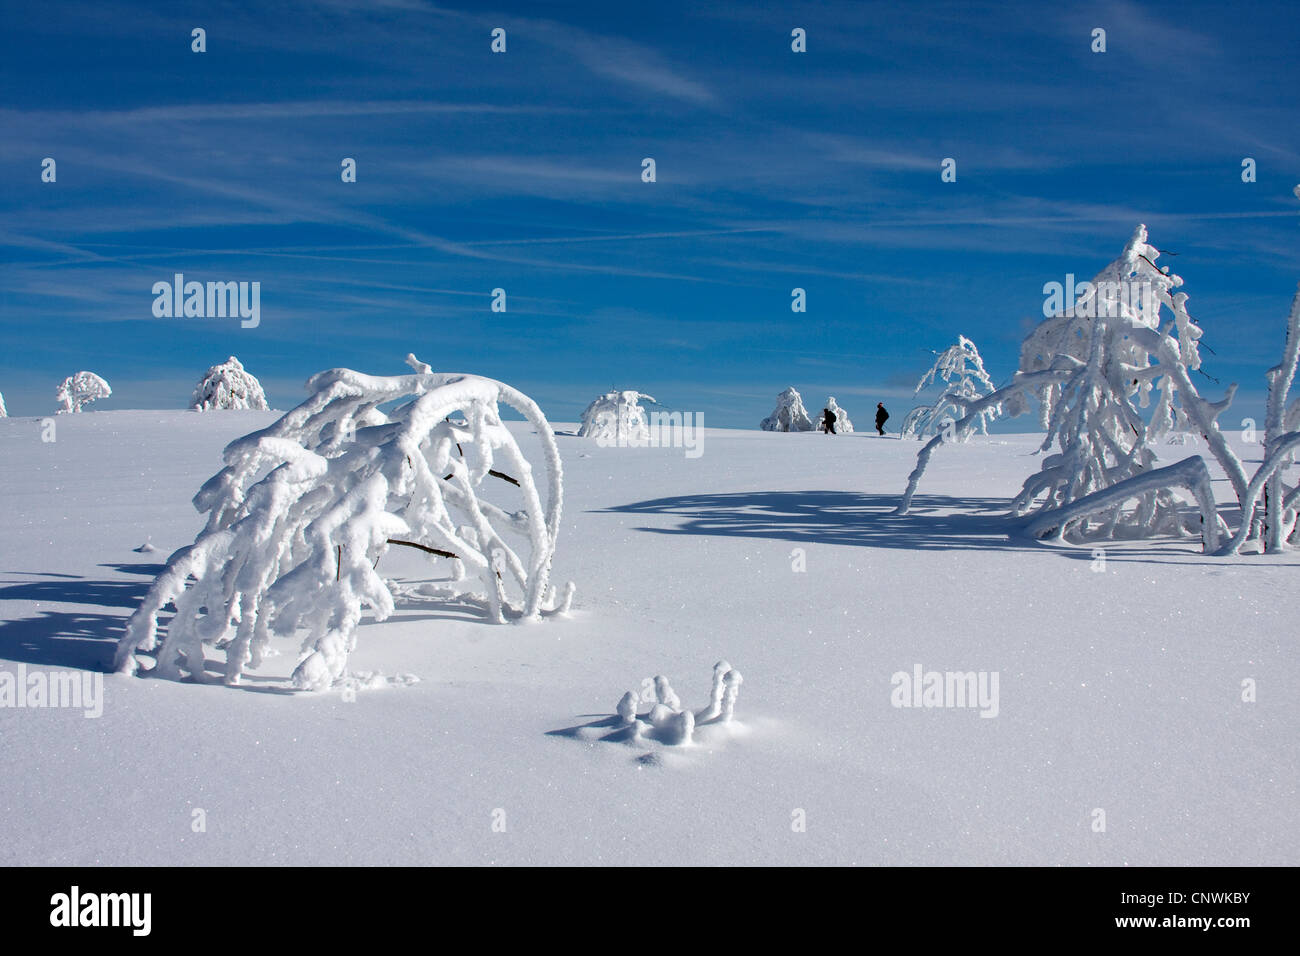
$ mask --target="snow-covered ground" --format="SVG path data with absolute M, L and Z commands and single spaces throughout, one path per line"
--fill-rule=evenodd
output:
M 668 864 L 1300 864 L 1296 590 L 1300 554 L 1205 558 L 1194 541 L 1108 546 L 1103 567 L 1090 551 L 1010 541 L 999 529 L 999 513 L 1035 466 L 1033 436 L 984 437 L 937 453 L 908 517 L 891 516 L 919 444 L 875 436 L 709 430 L 698 458 L 673 448 L 616 448 L 562 434 L 566 495 L 554 580 L 578 582 L 572 616 L 533 625 L 487 625 L 454 608 L 411 607 L 362 630 L 349 670 L 399 678 L 376 690 L 288 692 L 296 642 L 237 687 L 107 675 L 101 718 L 70 710 L 0 707 L 0 863 L 7 864 Z M 274 413 L 110 411 L 59 417 L 51 444 L 35 419 L 0 420 L 0 671 L 103 668 L 159 565 L 203 526 L 189 499 L 218 467 L 225 442 L 274 420 Z M 715 662 L 724 658 L 745 675 L 733 724 L 700 726 L 690 747 L 605 739 L 620 696 L 662 673 L 690 708 L 707 703 Z M 893 674 L 923 670 L 998 672 L 998 715 L 986 720 L 977 709 L 892 707 Z M 387 554 L 380 570 L 414 579 L 432 568 L 420 556 Z M 1257 682 L 1258 701 L 1242 702 L 1243 680 Z M 1246 460 L 1259 461 L 1259 446 L 1237 446 Z M 1199 449 L 1168 446 L 1169 461 Z

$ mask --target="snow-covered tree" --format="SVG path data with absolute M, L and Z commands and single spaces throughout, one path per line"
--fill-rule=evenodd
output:
M 643 400 L 656 405 L 656 401 L 652 396 L 633 390 L 611 390 L 590 403 L 584 412 L 578 436 L 595 438 L 598 444 L 619 446 L 630 445 L 636 446 L 648 443 L 650 435 L 645 413 L 639 402 Z
M 1206 552 L 1233 553 L 1253 539 L 1275 550 L 1294 535 L 1299 493 L 1283 486 L 1283 473 L 1300 441 L 1300 403 L 1285 406 L 1300 354 L 1300 291 L 1292 303 L 1282 363 L 1269 372 L 1270 402 L 1264 461 L 1250 479 L 1216 423 L 1233 398 L 1235 383 L 1217 403 L 1202 398 L 1190 376 L 1200 367 L 1199 341 L 1202 331 L 1186 310 L 1187 294 L 1175 291 L 1184 280 L 1155 265 L 1160 252 L 1147 242 L 1146 226 L 1139 226 L 1121 255 L 1088 284 L 1077 301 L 1037 327 L 1022 343 L 1020 368 L 1008 385 L 970 404 L 952 431 L 959 437 L 972 431 L 981 412 L 998 404 L 1012 417 L 1026 412 L 1030 398 L 1038 399 L 1045 436 L 1043 468 L 1027 480 L 1011 506 L 1014 514 L 1026 516 L 1024 531 L 1036 537 L 1080 539 L 1200 531 Z M 1241 509 L 1241 524 L 1234 534 L 1217 509 L 1206 462 L 1199 454 L 1158 469 L 1152 445 L 1178 427 L 1192 430 L 1203 438 L 1230 482 Z M 905 514 L 932 453 L 946 440 L 942 432 L 923 446 L 898 511 Z M 1274 533 L 1266 533 L 1268 504 L 1258 514 L 1259 498 L 1276 478 Z M 1149 418 L 1142 415 L 1154 392 L 1157 403 Z M 1184 503 L 1190 498 L 1198 514 L 1187 515 Z
M 959 335 L 958 342 L 941 353 L 936 353 L 935 364 L 920 378 L 913 394 L 918 394 L 928 386 L 939 381 L 944 383 L 943 391 L 934 403 L 913 408 L 905 418 L 900 430 L 901 438 L 914 437 L 919 439 L 936 434 L 945 421 L 955 421 L 965 416 L 965 409 L 972 403 L 993 392 L 995 387 L 985 368 L 981 357 L 974 343 L 963 335 Z M 987 435 L 987 424 L 1000 415 L 1000 407 L 992 406 L 982 411 L 977 420 L 978 432 Z
M 561 512 L 562 471 L 553 431 L 535 402 L 506 384 L 472 375 L 437 373 L 408 355 L 414 374 L 379 378 L 340 368 L 320 373 L 307 382 L 311 397 L 268 427 L 234 441 L 224 451 L 226 466 L 200 489 L 193 503 L 209 520 L 193 544 L 173 554 L 128 624 L 115 656 L 118 670 L 135 673 L 142 654 L 153 654 L 159 675 L 204 677 L 204 644 L 225 649 L 225 681 L 237 684 L 246 667 L 259 667 L 272 636 L 303 630 L 301 656 L 293 675 L 294 687 L 320 690 L 343 678 L 364 607 L 381 621 L 393 613 L 398 583 L 381 578 L 376 565 L 391 546 L 405 546 L 452 563 L 447 585 L 422 584 L 408 593 L 479 607 L 490 621 L 532 620 L 567 609 L 574 589 L 570 582 L 558 595 L 549 580 Z M 501 401 L 519 411 L 535 429 L 546 474 L 545 500 L 533 478 L 533 469 L 498 415 Z M 157 635 L 158 614 L 170 603 L 176 609 L 160 644 Z M 462 579 L 464 567 L 473 572 L 482 588 Z M 507 495 L 500 505 L 487 499 L 494 490 Z
M 1237 386 L 1230 386 L 1224 399 L 1214 403 L 1201 398 L 1187 372 L 1190 366 L 1180 365 L 1174 337 L 1139 333 L 1138 337 L 1159 351 L 1159 360 L 1167 369 L 1177 388 L 1162 388 L 1162 403 L 1178 398 L 1178 416 L 1159 406 L 1147 429 L 1154 439 L 1168 434 L 1168 422 L 1186 420 L 1206 441 L 1236 495 L 1240 514 L 1238 528 L 1233 532 L 1216 506 L 1207 467 L 1201 455 L 1193 456 L 1166 467 L 1140 474 L 1076 500 L 1058 522 L 1051 515 L 1037 517 L 1026 529 L 1033 535 L 1059 534 L 1059 522 L 1109 513 L 1134 496 L 1134 490 L 1185 488 L 1193 494 L 1200 513 L 1200 525 L 1206 551 L 1224 555 L 1238 553 L 1246 543 L 1256 542 L 1263 551 L 1279 551 L 1296 542 L 1296 509 L 1300 504 L 1300 488 L 1287 488 L 1283 478 L 1300 444 L 1300 402 L 1286 406 L 1289 388 L 1295 377 L 1300 350 L 1300 290 L 1296 292 L 1290 309 L 1282 361 L 1267 373 L 1270 391 L 1263 461 L 1249 478 L 1241 461 L 1227 444 L 1217 425 L 1217 417 L 1228 408 Z M 1185 308 L 1186 295 L 1180 292 L 1172 297 L 1173 325 L 1191 324 Z M 1269 498 L 1279 503 L 1270 522 Z M 1269 495 L 1269 485 L 1275 482 L 1276 494 Z
M 111 395 L 111 389 L 106 381 L 94 373 L 87 371 L 80 371 L 66 379 L 56 388 L 56 398 L 60 406 L 57 413 L 78 413 L 91 402 Z
M 1159 329 L 1161 300 L 1172 305 L 1169 292 L 1183 281 L 1154 266 L 1158 251 L 1146 242 L 1146 229 L 1139 226 L 1122 254 L 1087 285 L 1079 300 L 1039 325 L 1022 343 L 1020 368 L 1009 385 L 969 404 L 949 434 L 959 440 L 969 435 L 987 410 L 1000 405 L 1012 416 L 1026 412 L 1031 396 L 1039 400 L 1042 426 L 1047 432 L 1041 451 L 1049 452 L 1055 444 L 1059 451 L 1044 458 L 1042 469 L 1027 480 L 1012 505 L 1015 515 L 1052 513 L 1084 497 L 1152 469 L 1155 458 L 1138 404 L 1146 405 L 1155 379 L 1173 371 L 1155 361 L 1162 335 L 1176 335 L 1174 359 L 1184 369 L 1200 366 L 1196 343 L 1201 330 L 1188 320 Z M 1092 514 L 1065 521 L 1053 529 L 1056 536 L 1113 536 L 1121 523 L 1150 532 L 1181 529 L 1179 501 L 1167 488 L 1144 488 L 1135 511 L 1125 516 L 1117 505 L 1096 529 Z M 947 437 L 941 432 L 923 447 L 901 508 L 905 510 L 930 455 Z M 1151 333 L 1157 341 L 1146 342 L 1139 332 Z M 1146 288 L 1148 295 L 1133 295 L 1132 290 Z M 1173 395 L 1175 384 L 1160 393 Z
M 837 434 L 848 434 L 854 431 L 853 424 L 845 411 L 837 405 L 835 397 L 831 396 L 827 401 L 825 409 L 831 411 L 835 416 L 834 429 Z M 824 412 L 818 418 L 815 424 L 815 431 L 825 432 L 824 417 Z
M 1284 481 L 1287 469 L 1293 464 L 1300 441 L 1300 397 L 1287 403 L 1300 363 L 1300 287 L 1298 287 L 1289 312 L 1282 360 L 1267 372 L 1268 396 L 1266 411 L 1263 461 L 1240 496 L 1242 522 L 1237 532 L 1225 547 L 1225 551 L 1238 551 L 1247 540 L 1259 539 L 1265 552 L 1285 551 L 1288 543 L 1295 544 L 1300 534 L 1296 515 L 1300 508 L 1300 483 L 1288 488 Z M 1245 478 L 1242 472 L 1234 484 Z
M 189 407 L 200 411 L 212 409 L 267 410 L 268 406 L 262 386 L 254 376 L 247 372 L 235 356 L 230 356 L 226 362 L 210 367 L 196 386 Z
M 777 405 L 772 414 L 760 422 L 760 428 L 765 431 L 794 432 L 813 431 L 814 425 L 803 404 L 799 392 L 791 386 L 778 395 Z

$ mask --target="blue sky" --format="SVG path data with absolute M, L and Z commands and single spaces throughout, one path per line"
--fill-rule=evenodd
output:
M 1211 349 L 1207 372 L 1243 388 L 1225 423 L 1262 412 L 1263 371 L 1279 358 L 1284 316 L 1300 274 L 1300 41 L 1291 4 L 916 4 L 900 9 L 877 3 L 499 3 L 447 6 L 409 0 L 132 4 L 98 1 L 8 6 L 0 42 L 0 386 L 12 415 L 48 415 L 56 382 L 83 367 L 105 375 L 116 391 L 101 407 L 183 407 L 203 370 L 233 353 L 263 382 L 276 408 L 297 404 L 307 375 L 335 365 L 398 374 L 408 350 L 440 370 L 474 372 L 505 380 L 534 396 L 554 420 L 573 420 L 599 389 L 638 388 L 711 424 L 754 428 L 788 384 L 818 408 L 829 393 L 862 422 L 880 399 L 901 419 L 930 354 L 965 334 L 977 342 L 996 381 L 1012 375 L 1020 339 L 1042 310 L 1044 282 L 1090 276 L 1118 253 L 1139 221 L 1181 276 Z M 152 284 L 179 271 L 188 279 L 261 282 L 261 326 L 248 330 L 232 319 L 154 318 Z M 790 312 L 793 287 L 807 289 L 808 313 Z M 207 53 L 190 52 L 191 28 L 207 30 Z M 41 159 L 57 159 L 57 183 L 40 182 Z M 358 182 L 340 182 L 342 158 L 357 159 Z M 491 54 L 489 33 L 507 29 L 507 53 Z M 1090 52 L 1092 28 L 1107 29 L 1107 53 Z M 490 290 L 506 289 L 508 312 L 490 312 Z M 808 53 L 790 51 L 792 28 L 806 29 Z M 957 159 L 957 183 L 941 182 L 942 158 Z M 1257 160 L 1257 183 L 1241 182 L 1242 158 Z M 641 182 L 642 158 L 656 159 L 657 183 Z

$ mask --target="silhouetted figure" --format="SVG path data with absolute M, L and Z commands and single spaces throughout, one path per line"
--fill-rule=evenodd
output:
M 823 429 L 826 434 L 835 434 L 835 424 L 838 418 L 829 408 L 823 410 Z
M 875 419 L 875 423 L 877 428 L 878 433 L 882 438 L 884 435 L 884 424 L 889 417 L 888 411 L 884 408 L 883 403 L 878 403 Z

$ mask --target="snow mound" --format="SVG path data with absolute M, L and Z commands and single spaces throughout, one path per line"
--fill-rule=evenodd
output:
M 191 408 L 202 411 L 213 409 L 248 410 L 268 410 L 268 404 L 262 387 L 256 378 L 247 372 L 235 356 L 230 356 L 226 362 L 210 367 L 195 388 L 190 404 Z
M 364 608 L 382 622 L 396 609 L 393 587 L 376 571 L 380 558 L 395 544 L 453 563 L 453 582 L 432 596 L 474 607 L 490 621 L 531 620 L 567 611 L 574 588 L 570 582 L 559 595 L 549 579 L 561 513 L 562 471 L 553 431 L 536 403 L 506 384 L 472 375 L 434 373 L 410 355 L 414 375 L 376 377 L 341 368 L 322 372 L 307 382 L 311 397 L 266 428 L 233 441 L 224 452 L 226 467 L 202 486 L 193 503 L 209 520 L 193 544 L 174 553 L 129 621 L 114 660 L 118 671 L 135 673 L 142 653 L 153 653 L 160 677 L 205 679 L 204 644 L 225 648 L 225 682 L 237 685 L 246 668 L 258 668 L 273 636 L 306 630 L 292 684 L 299 689 L 325 690 L 343 677 Z M 535 429 L 548 479 L 545 503 L 529 463 L 499 416 L 499 401 L 519 411 Z M 170 603 L 176 609 L 161 645 L 157 635 L 159 613 Z M 513 487 L 509 510 L 486 496 Z M 468 592 L 465 568 L 473 570 L 484 592 Z M 378 407 L 398 403 L 386 414 Z
M 643 444 L 649 441 L 650 434 L 644 409 L 638 404 L 642 400 L 657 403 L 652 396 L 633 390 L 611 390 L 590 403 L 583 414 L 578 436 L 594 438 L 601 446 L 614 445 L 621 446 Z
M 779 394 L 776 407 L 770 416 L 762 420 L 759 427 L 764 431 L 787 432 L 814 431 L 814 425 L 803 404 L 801 396 L 794 387 L 789 387 Z
M 336 684 L 346 702 L 355 700 L 357 694 L 364 691 L 381 690 L 397 686 L 411 686 L 421 681 L 416 675 L 403 673 L 388 677 L 377 671 L 359 671 L 349 673 L 339 679 Z
M 587 740 L 593 739 L 637 745 L 656 744 L 671 747 L 684 747 L 694 743 L 697 729 L 714 725 L 727 725 L 733 722 L 735 706 L 743 680 L 743 676 L 725 660 L 714 664 L 711 692 L 708 704 L 699 710 L 686 709 L 665 676 L 658 675 L 644 683 L 642 693 L 627 691 L 618 702 L 614 714 L 591 723 L 555 733 Z M 637 713 L 640 702 L 650 705 L 646 711 Z

